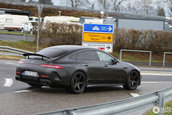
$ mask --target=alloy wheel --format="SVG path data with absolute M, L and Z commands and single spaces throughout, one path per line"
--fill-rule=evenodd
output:
M 84 74 L 85 73 L 79 72 L 77 72 L 73 75 L 71 83 L 71 88 L 73 93 L 81 93 L 85 90 L 86 84 L 86 78 Z

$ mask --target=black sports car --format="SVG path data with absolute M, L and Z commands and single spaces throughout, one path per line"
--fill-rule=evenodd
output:
M 74 93 L 82 93 L 88 85 L 93 84 L 118 84 L 122 85 L 125 89 L 130 90 L 135 90 L 141 82 L 141 78 L 140 71 L 137 67 L 131 64 L 125 62 L 119 61 L 115 58 L 109 54 L 98 49 L 81 46 L 62 45 L 64 46 L 55 46 L 46 48 L 36 53 L 32 53 L 22 54 L 26 57 L 20 60 L 16 70 L 16 80 L 24 82 L 34 87 L 40 87 L 44 86 L 57 87 L 62 86 L 68 89 Z

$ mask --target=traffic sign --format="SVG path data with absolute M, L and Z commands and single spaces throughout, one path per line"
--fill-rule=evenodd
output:
M 113 51 L 113 44 L 111 43 L 99 43 L 87 42 L 83 42 L 82 44 L 83 46 L 87 46 L 99 49 L 106 52 L 112 53 Z
M 104 33 L 114 33 L 114 29 L 113 25 L 109 25 L 97 24 L 84 24 L 83 31 L 84 32 L 91 32 Z
M 86 42 L 102 42 L 113 43 L 113 34 L 105 33 L 89 33 L 85 32 L 84 34 L 83 32 L 83 41 Z

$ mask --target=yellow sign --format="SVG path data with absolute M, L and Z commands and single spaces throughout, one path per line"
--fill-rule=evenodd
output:
M 104 42 L 113 43 L 113 34 L 105 33 L 88 33 L 84 32 L 83 35 L 83 41 L 88 42 Z

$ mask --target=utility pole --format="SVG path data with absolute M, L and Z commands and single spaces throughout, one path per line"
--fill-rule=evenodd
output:
M 38 5 L 38 22 L 37 35 L 37 49 L 36 50 L 38 53 L 39 49 L 39 40 L 40 34 L 39 36 L 40 29 L 41 19 L 41 15 L 43 7 L 44 6 Z

